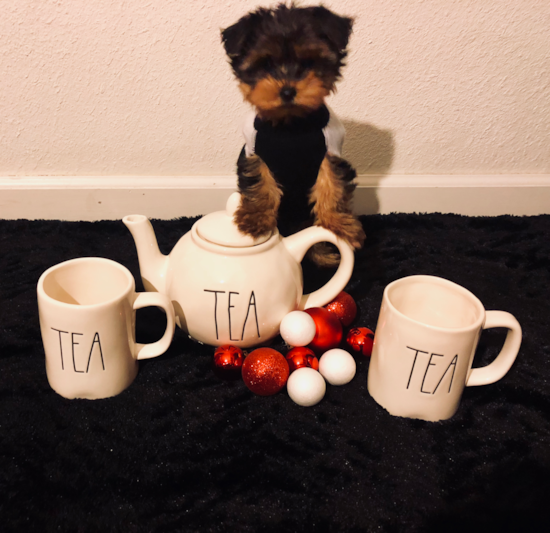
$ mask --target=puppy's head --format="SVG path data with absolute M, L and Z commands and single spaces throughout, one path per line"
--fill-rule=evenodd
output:
M 261 8 L 246 15 L 233 25 L 222 31 L 222 41 L 245 99 L 254 105 L 262 118 L 278 121 L 294 116 L 303 116 L 319 108 L 328 94 L 332 91 L 340 75 L 352 26 L 352 19 L 337 15 L 322 6 L 300 8 L 281 4 L 272 9 Z

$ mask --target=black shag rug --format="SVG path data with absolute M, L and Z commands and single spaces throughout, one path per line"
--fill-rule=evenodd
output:
M 357 375 L 350 384 L 340 387 L 328 386 L 324 400 L 308 409 L 294 404 L 284 390 L 272 397 L 254 396 L 241 381 L 223 382 L 212 373 L 213 348 L 192 342 L 179 329 L 170 350 L 164 356 L 142 363 L 136 381 L 118 397 L 95 401 L 63 399 L 50 389 L 46 377 L 36 301 L 36 283 L 41 273 L 53 264 L 80 256 L 102 256 L 121 262 L 140 280 L 134 241 L 121 222 L 0 221 L 0 531 L 55 532 L 285 532 L 310 531 L 379 532 L 550 531 L 550 216 L 478 218 L 434 214 L 361 217 L 369 240 L 357 255 L 355 271 L 347 289 L 360 308 L 354 325 L 375 328 L 384 286 L 398 278 L 419 273 L 444 277 L 466 287 L 479 297 L 487 309 L 511 311 L 522 325 L 524 337 L 520 353 L 510 372 L 496 385 L 466 388 L 458 413 L 448 421 L 433 423 L 393 417 L 375 403 L 367 391 L 368 358 L 357 355 Z M 163 253 L 167 253 L 195 220 L 153 221 Z M 160 310 L 138 310 L 138 342 L 156 341 L 165 326 Z M 486 365 L 498 354 L 506 332 L 497 328 L 483 333 L 474 366 Z M 329 274 L 305 266 L 306 290 L 317 288 Z M 284 350 L 280 337 L 272 347 Z

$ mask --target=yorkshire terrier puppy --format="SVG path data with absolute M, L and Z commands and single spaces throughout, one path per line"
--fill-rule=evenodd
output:
M 253 107 L 244 124 L 245 145 L 237 162 L 238 185 L 242 200 L 234 218 L 241 232 L 257 237 L 278 228 L 282 235 L 287 235 L 314 223 L 327 228 L 356 248 L 361 248 L 365 237 L 361 224 L 352 214 L 351 205 L 356 173 L 349 163 L 340 157 L 344 133 L 344 126 L 325 104 L 325 98 L 334 90 L 347 54 L 346 50 L 353 23 L 352 19 L 337 15 L 323 7 L 298 7 L 281 4 L 272 9 L 260 8 L 248 14 L 222 32 L 222 41 L 243 96 Z M 318 264 L 333 265 L 338 255 L 329 254 L 320 246 L 312 257 Z

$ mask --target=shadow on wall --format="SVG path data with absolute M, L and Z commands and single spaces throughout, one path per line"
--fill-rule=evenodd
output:
M 357 212 L 364 214 L 374 214 L 379 213 L 378 186 L 391 167 L 394 156 L 394 138 L 391 131 L 380 129 L 370 124 L 343 119 L 342 121 L 346 129 L 346 135 L 343 150 L 343 157 L 353 165 L 359 175 L 372 175 L 375 187 L 357 189 L 354 200 Z

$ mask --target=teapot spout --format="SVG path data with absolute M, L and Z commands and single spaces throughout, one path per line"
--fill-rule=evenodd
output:
M 137 250 L 141 276 L 145 290 L 152 292 L 158 292 L 166 294 L 166 274 L 169 258 L 160 252 L 155 234 L 152 226 L 148 218 L 143 215 L 128 215 L 122 220 L 133 236 Z

